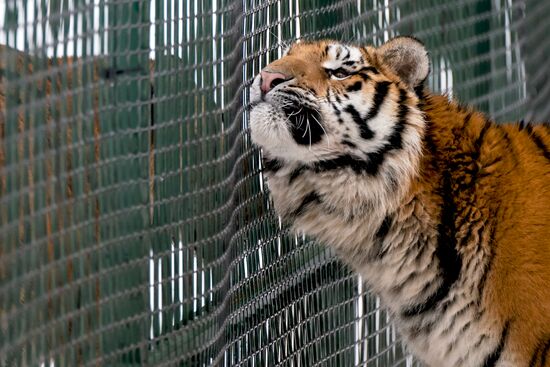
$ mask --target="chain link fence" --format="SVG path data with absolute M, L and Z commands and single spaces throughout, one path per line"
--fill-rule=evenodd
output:
M 424 41 L 431 52 L 432 68 L 429 87 L 473 104 L 500 121 L 522 118 L 543 120 L 550 118 L 550 22 L 550 2 L 533 0 L 368 0 L 5 0 L 0 3 L 0 366 L 411 366 L 415 363 L 402 347 L 394 327 L 377 299 L 325 248 L 304 237 L 291 235 L 274 213 L 261 176 L 258 152 L 248 137 L 248 87 L 252 79 L 267 63 L 281 56 L 285 44 L 298 38 L 326 38 L 378 45 L 397 34 L 412 34 Z

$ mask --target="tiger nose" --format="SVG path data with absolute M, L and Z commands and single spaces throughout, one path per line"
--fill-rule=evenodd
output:
M 278 85 L 286 81 L 291 79 L 293 77 L 277 72 L 267 71 L 263 70 L 260 74 L 261 74 L 261 89 L 262 93 L 266 94 Z

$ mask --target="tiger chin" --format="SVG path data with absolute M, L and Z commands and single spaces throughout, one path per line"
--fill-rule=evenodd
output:
M 328 40 L 296 43 L 279 59 L 266 66 L 254 80 L 250 90 L 250 124 L 252 140 L 262 149 L 263 167 L 276 212 L 295 230 L 306 234 L 335 249 L 343 261 L 359 273 L 388 309 L 409 349 L 427 366 L 550 366 L 550 125 L 496 124 L 481 113 L 428 91 L 423 85 L 430 71 L 428 54 L 423 44 L 411 37 L 397 37 L 378 47 L 350 45 Z

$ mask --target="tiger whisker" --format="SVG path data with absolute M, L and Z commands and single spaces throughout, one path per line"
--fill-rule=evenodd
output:
M 300 114 L 303 109 L 302 107 L 300 110 L 293 114 L 290 114 L 287 118 L 287 119 L 290 123 L 290 117 L 297 115 L 300 115 Z M 298 130 L 302 125 L 303 121 L 303 115 L 300 116 L 300 122 L 298 126 L 297 125 Z
M 306 132 L 310 131 L 309 132 L 309 150 L 310 152 L 312 147 L 311 138 L 311 128 L 308 117 L 307 119 L 306 117 Z
M 304 116 L 302 114 L 300 117 L 300 125 L 299 123 L 298 127 L 299 129 L 302 125 L 304 120 Z M 302 137 L 306 137 L 305 136 L 307 132 L 307 119 L 305 119 L 306 123 L 306 129 L 304 131 L 304 135 L 303 133 Z
M 330 145 L 330 138 L 325 129 L 322 125 L 314 115 L 311 115 L 311 116 L 323 131 L 325 136 L 327 137 L 327 147 L 331 146 Z
M 282 45 L 282 42 L 280 37 L 278 37 L 270 28 L 269 33 L 272 35 L 276 38 L 277 42 L 278 45 Z

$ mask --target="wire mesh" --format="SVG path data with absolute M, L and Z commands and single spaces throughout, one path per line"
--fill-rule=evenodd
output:
M 285 43 L 300 38 L 326 38 L 378 45 L 397 34 L 413 34 L 424 41 L 431 52 L 432 70 L 429 87 L 473 104 L 500 121 L 522 118 L 543 120 L 550 118 L 550 72 L 549 1 L 467 0 L 448 2 L 432 0 L 171 0 L 6 0 L 0 4 L 0 366 L 406 366 L 416 365 L 400 344 L 398 335 L 382 305 L 329 250 L 304 237 L 290 234 L 274 213 L 262 178 L 259 153 L 248 137 L 248 85 L 265 64 L 281 56 Z

